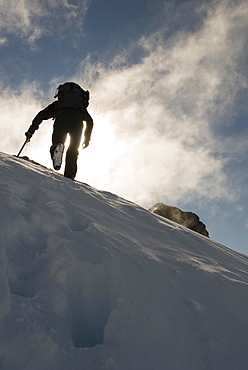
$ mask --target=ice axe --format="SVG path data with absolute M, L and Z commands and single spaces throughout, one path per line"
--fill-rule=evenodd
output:
M 17 155 L 17 157 L 19 157 L 26 144 L 30 141 L 32 134 L 31 135 L 28 131 L 28 133 L 26 133 L 26 137 L 27 137 L 25 141 Z

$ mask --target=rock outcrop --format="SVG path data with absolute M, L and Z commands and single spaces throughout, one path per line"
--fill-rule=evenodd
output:
M 201 222 L 199 218 L 195 213 L 191 212 L 187 212 L 183 211 L 176 207 L 166 205 L 166 204 L 161 203 L 157 203 L 148 210 L 151 211 L 151 212 L 157 214 L 173 221 L 184 226 L 201 234 L 205 236 L 209 237 L 209 234 L 204 223 Z

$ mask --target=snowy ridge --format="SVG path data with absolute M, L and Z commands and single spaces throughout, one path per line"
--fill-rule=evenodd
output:
M 0 203 L 1 241 L 0 258 L 0 370 L 28 370 L 125 369 L 170 369 L 203 369 L 246 369 L 248 360 L 248 257 L 234 251 L 190 230 L 156 215 L 111 193 L 99 191 L 85 184 L 70 180 L 50 170 L 27 161 L 0 153 L 0 176 L 1 180 Z

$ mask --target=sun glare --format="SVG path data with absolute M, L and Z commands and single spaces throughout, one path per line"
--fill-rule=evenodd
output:
M 88 183 L 93 186 L 100 186 L 107 183 L 108 175 L 123 151 L 124 143 L 122 140 L 118 140 L 116 136 L 115 127 L 106 120 L 103 116 L 92 114 L 94 120 L 94 124 L 90 144 L 87 148 L 83 149 L 82 148 L 84 136 L 84 131 L 79 149 L 78 168 L 76 180 Z M 24 155 L 28 156 L 31 159 L 49 168 L 53 168 L 50 156 L 50 150 L 52 131 L 52 125 L 46 124 L 41 125 L 39 130 L 32 139 L 30 143 L 26 146 Z M 66 141 L 62 167 L 58 172 L 63 174 L 65 162 L 65 154 L 70 142 L 69 134 Z
M 114 126 L 107 122 L 105 118 L 101 116 L 94 115 L 94 126 L 93 130 L 90 144 L 88 148 L 79 150 L 78 169 L 78 173 L 77 178 L 81 181 L 88 181 L 92 186 L 102 183 L 102 180 L 106 178 L 110 170 L 113 163 L 117 158 L 122 150 L 123 144 L 120 140 L 117 140 Z

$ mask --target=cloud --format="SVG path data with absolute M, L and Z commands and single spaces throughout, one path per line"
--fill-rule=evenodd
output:
M 0 47 L 6 44 L 7 42 L 7 38 L 5 37 L 1 37 L 0 40 Z
M 94 63 L 89 56 L 78 67 L 77 72 L 70 78 L 91 91 L 91 101 L 89 110 L 94 119 L 95 125 L 90 146 L 80 153 L 79 162 L 78 179 L 98 188 L 111 191 L 147 207 L 161 200 L 169 204 L 201 200 L 233 200 L 239 191 L 239 187 L 231 188 L 231 172 L 226 171 L 226 167 L 233 156 L 237 156 L 247 148 L 247 140 L 245 136 L 235 137 L 217 135 L 216 128 L 222 125 L 227 116 L 231 119 L 237 112 L 236 104 L 238 94 L 247 88 L 246 55 L 248 36 L 247 27 L 248 4 L 244 1 L 232 3 L 224 0 L 211 2 L 206 6 L 196 9 L 196 13 L 200 20 L 196 31 L 181 30 L 168 39 L 163 30 L 159 29 L 156 33 L 133 42 L 121 55 L 115 55 L 108 64 Z M 18 151 L 26 130 L 37 112 L 52 100 L 52 93 L 60 82 L 55 79 L 51 83 L 49 94 L 40 95 L 38 83 L 25 83 L 17 90 L 7 89 L 2 92 L 0 99 L 1 107 L 0 134 L 7 139 L 2 141 L 0 150 L 10 152 Z M 50 166 L 49 150 L 52 126 L 51 122 L 43 123 L 24 154 L 45 165 Z M 19 2 L 21 11 L 13 17 L 22 19 L 21 24 L 27 24 L 26 37 L 33 35 L 34 41 L 43 33 L 35 35 L 33 12 L 27 6 L 28 2 Z M 44 4 L 55 10 L 59 1 L 47 2 L 40 6 L 37 2 L 38 26 L 37 33 L 45 15 Z M 141 60 L 132 62 L 132 50 L 140 50 Z M 65 9 L 70 3 L 62 2 Z M 28 10 L 25 16 L 23 3 Z
M 1 107 L 0 126 L 1 145 L 0 150 L 7 153 L 13 154 L 18 151 L 25 139 L 24 135 L 36 113 L 41 109 L 41 100 L 44 99 L 37 83 L 31 83 L 23 82 L 23 84 L 17 89 L 6 88 L 1 90 L 0 103 Z
M 97 181 L 97 186 L 101 186 L 142 204 L 152 203 L 166 198 L 169 202 L 178 202 L 185 198 L 202 197 L 209 199 L 232 199 L 236 195 L 228 186 L 229 181 L 225 168 L 234 144 L 229 137 L 226 141 L 217 135 L 216 128 L 227 114 L 235 114 L 234 104 L 238 91 L 247 88 L 247 77 L 244 73 L 245 53 L 248 37 L 248 27 L 247 23 L 248 7 L 247 2 L 213 1 L 206 8 L 196 9 L 201 18 L 201 24 L 196 31 L 180 31 L 168 40 L 161 29 L 149 37 L 141 38 L 136 45 L 142 52 L 143 58 L 138 64 L 130 64 L 130 56 L 127 49 L 122 55 L 116 56 L 108 66 L 100 63 L 94 64 L 88 59 L 79 66 L 76 79 L 91 87 L 92 97 L 91 109 L 103 122 L 108 122 L 114 134 L 109 143 L 112 148 L 112 160 L 108 163 L 101 163 L 101 180 L 97 180 L 98 172 L 91 181 Z M 104 152 L 108 138 L 98 142 L 99 152 Z M 242 147 L 245 143 L 246 138 L 240 138 Z M 97 119 L 95 130 L 97 135 Z M 231 140 L 232 146 L 227 145 Z
M 13 35 L 24 40 L 33 46 L 36 40 L 40 38 L 44 35 L 48 35 L 54 33 L 61 36 L 65 34 L 66 28 L 72 24 L 77 30 L 76 34 L 80 31 L 85 14 L 92 0 L 78 0 L 73 2 L 73 3 L 68 0 L 45 0 L 41 1 L 37 0 L 0 0 L 0 29 L 5 38 Z

